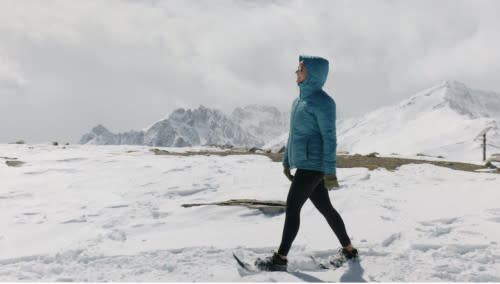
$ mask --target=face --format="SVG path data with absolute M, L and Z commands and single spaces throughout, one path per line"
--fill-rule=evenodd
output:
M 298 83 L 302 83 L 306 79 L 307 75 L 307 71 L 303 61 L 302 60 L 299 64 L 298 68 L 295 72 L 297 76 L 296 82 Z

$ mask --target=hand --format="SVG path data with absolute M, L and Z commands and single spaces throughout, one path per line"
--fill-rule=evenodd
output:
M 283 167 L 283 171 L 287 178 L 291 181 L 293 181 L 294 176 L 291 174 L 290 170 L 290 166 L 284 164 Z
M 327 190 L 331 190 L 334 188 L 338 188 L 339 186 L 338 180 L 336 174 L 328 174 L 324 176 L 324 180 L 325 186 L 327 189 Z

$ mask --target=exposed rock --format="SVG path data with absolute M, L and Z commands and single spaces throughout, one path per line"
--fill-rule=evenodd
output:
M 432 157 L 431 156 L 421 153 L 417 153 L 416 156 L 428 157 Z
M 9 160 L 16 160 L 18 159 L 14 157 L 10 158 L 12 157 L 1 157 L 0 155 L 0 159 L 1 158 Z
M 10 160 L 6 161 L 7 166 L 14 167 L 19 167 L 26 163 L 25 162 L 14 160 Z
M 376 156 L 380 153 L 374 152 L 369 154 L 368 154 L 364 157 L 369 157 L 373 158 L 378 157 Z
M 492 161 L 488 161 L 485 165 L 485 167 L 489 168 L 490 169 L 496 169 L 497 167 L 490 162 Z
M 230 144 L 211 144 L 207 146 L 214 147 L 224 149 L 232 149 L 234 146 Z
M 212 155 L 222 156 L 237 155 L 263 155 L 270 158 L 273 162 L 281 162 L 282 158 L 282 154 L 276 153 L 257 153 L 259 152 L 254 153 L 250 152 L 245 148 L 234 148 L 228 151 L 198 151 L 194 152 L 190 151 L 184 152 L 171 152 L 164 150 L 154 148 L 149 150 L 153 152 L 157 155 L 167 155 L 182 156 L 205 155 L 207 156 Z
M 264 150 L 256 147 L 253 147 L 248 150 L 248 151 L 254 153 L 258 152 L 259 150 L 261 153 L 265 152 Z
M 286 208 L 286 202 L 280 201 L 261 201 L 253 199 L 232 199 L 230 200 L 221 202 L 203 203 L 182 204 L 182 206 L 187 208 L 189 207 L 205 205 L 233 206 L 244 206 L 250 209 L 257 209 L 267 215 L 272 215 L 279 214 L 285 212 Z
M 174 155 L 179 153 L 172 153 L 168 151 L 155 148 L 154 149 L 150 149 L 150 151 L 154 152 L 157 155 Z

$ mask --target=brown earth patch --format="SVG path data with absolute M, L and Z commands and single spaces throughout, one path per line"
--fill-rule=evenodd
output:
M 378 157 L 373 153 L 368 155 L 361 155 L 357 154 L 353 155 L 337 155 L 337 168 L 343 168 L 364 167 L 373 170 L 379 168 L 384 168 L 392 171 L 405 164 L 431 164 L 452 169 L 477 173 L 476 170 L 491 169 L 483 165 L 480 165 L 458 162 L 425 160 L 417 159 L 410 159 L 390 157 Z M 263 155 L 268 157 L 275 162 L 281 162 L 283 154 L 281 153 L 257 153 L 250 152 L 243 148 L 238 149 L 232 149 L 228 151 L 204 151 L 179 153 L 171 152 L 159 149 L 149 149 L 157 155 L 193 156 L 194 155 L 216 155 L 220 156 L 237 155 Z M 495 170 L 490 172 L 500 174 L 500 169 Z
M 282 201 L 264 201 L 252 199 L 232 199 L 227 201 L 206 203 L 200 203 L 182 204 L 182 207 L 189 208 L 189 207 L 207 205 L 232 206 L 244 206 L 250 209 L 258 209 L 263 213 L 267 215 L 271 215 L 283 213 L 286 209 L 286 202 Z

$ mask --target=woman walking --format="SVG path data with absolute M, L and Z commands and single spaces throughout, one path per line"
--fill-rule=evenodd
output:
M 289 136 L 282 162 L 285 174 L 292 182 L 288 195 L 285 221 L 281 243 L 278 251 L 271 256 L 264 259 L 258 259 L 255 264 L 262 270 L 277 271 L 286 271 L 287 265 L 287 255 L 298 232 L 300 224 L 300 210 L 308 198 L 324 217 L 343 247 L 339 252 L 340 256 L 349 259 L 357 257 L 358 252 L 351 244 L 341 217 L 333 207 L 329 197 L 328 190 L 338 186 L 336 174 L 336 146 L 337 148 L 335 123 L 336 117 L 336 106 L 334 100 L 322 89 L 328 74 L 329 64 L 327 60 L 320 57 L 300 56 L 298 68 L 296 72 L 300 95 L 293 101 Z M 298 168 L 294 176 L 291 175 L 290 169 Z

